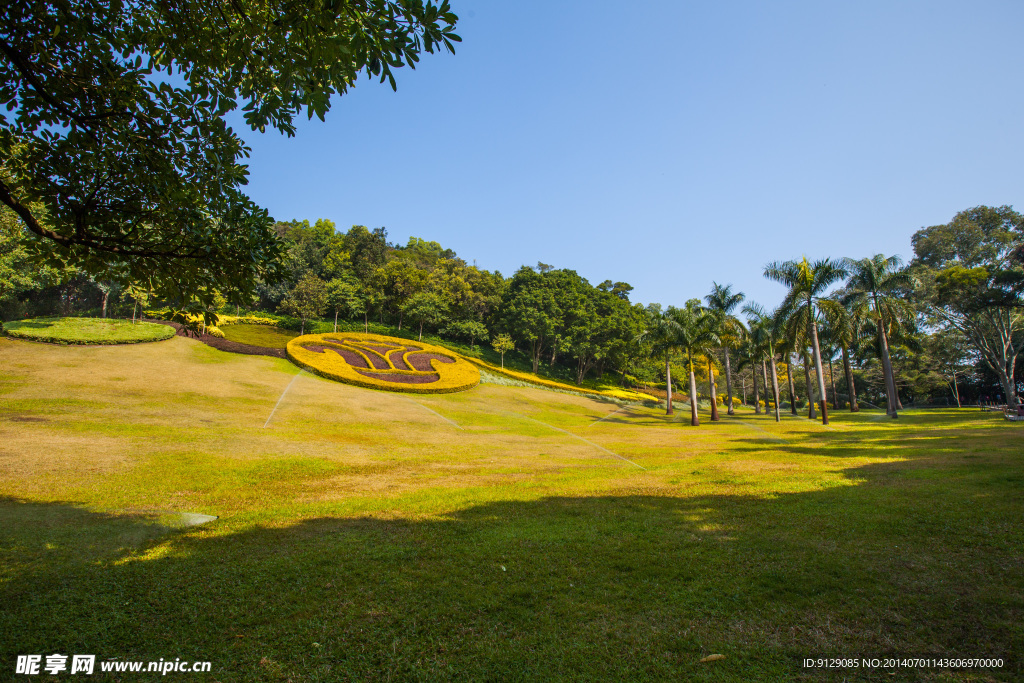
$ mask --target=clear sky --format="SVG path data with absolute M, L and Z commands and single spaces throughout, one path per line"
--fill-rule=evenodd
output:
M 979 204 L 1024 206 L 1024 47 L 1024 1 L 719 2 L 495 1 L 452 0 L 463 42 L 454 54 L 426 55 L 415 71 L 400 69 L 398 92 L 368 79 L 336 101 L 325 122 L 303 123 L 296 138 L 238 130 L 253 148 L 249 194 L 277 219 L 329 218 L 343 230 L 354 224 L 387 228 L 390 240 L 404 244 L 410 235 L 438 241 L 471 263 L 509 275 L 524 264 L 546 263 L 575 270 L 595 284 L 607 279 L 633 284 L 633 301 L 679 305 L 707 293 L 713 280 L 730 284 L 768 306 L 778 303 L 784 290 L 760 275 L 766 261 L 897 253 L 909 260 L 913 231 L 950 220 L 956 212 Z

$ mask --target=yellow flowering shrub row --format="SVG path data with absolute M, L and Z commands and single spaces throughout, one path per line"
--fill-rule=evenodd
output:
M 650 401 L 653 397 L 638 392 L 622 389 L 597 390 L 566 384 L 551 380 L 543 379 L 535 375 L 502 368 L 472 357 L 465 357 L 466 360 L 492 373 L 544 387 L 585 394 L 595 395 L 637 401 Z
M 280 322 L 275 319 L 252 315 L 243 315 L 239 316 L 225 315 L 218 315 L 219 325 L 241 324 L 277 326 Z
M 287 345 L 287 355 L 297 365 L 315 374 L 334 380 L 368 388 L 423 394 L 452 393 L 470 389 L 480 382 L 479 370 L 461 356 L 444 348 L 425 343 L 374 334 L 336 333 L 303 335 L 290 340 Z M 339 354 L 329 350 L 317 351 L 306 349 L 303 345 L 316 344 L 330 347 L 335 340 L 357 343 L 353 345 L 345 344 L 345 349 L 362 356 L 370 366 L 369 358 L 374 352 L 370 350 L 360 349 L 359 342 L 391 344 L 403 347 L 414 346 L 424 352 L 440 354 L 452 359 L 454 363 L 444 363 L 433 359 L 430 364 L 440 380 L 419 384 L 404 383 L 374 378 L 372 374 L 411 375 L 425 375 L 429 372 L 395 368 L 393 363 L 384 355 L 383 358 L 390 368 L 373 372 L 360 373 Z M 410 352 L 405 352 L 402 359 L 407 358 Z

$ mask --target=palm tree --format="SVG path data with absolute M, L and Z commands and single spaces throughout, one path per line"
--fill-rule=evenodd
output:
M 898 416 L 899 401 L 889 351 L 889 341 L 886 327 L 897 322 L 906 305 L 905 294 L 913 288 L 914 280 L 908 270 L 902 267 L 902 260 L 897 256 L 885 257 L 881 254 L 859 260 L 844 259 L 842 268 L 850 273 L 842 303 L 864 310 L 876 325 L 888 401 L 888 413 L 894 418 Z
M 843 266 L 826 259 L 810 263 L 805 256 L 801 261 L 774 262 L 767 265 L 764 271 L 764 276 L 787 286 L 789 290 L 781 306 L 782 314 L 786 319 L 806 320 L 813 351 L 813 358 L 817 372 L 819 394 L 822 398 L 821 402 L 822 422 L 828 425 L 828 416 L 824 377 L 822 370 L 817 321 L 819 315 L 818 302 L 833 283 L 845 277 L 848 273 Z
M 678 327 L 678 347 L 686 352 L 689 369 L 689 389 L 691 409 L 691 426 L 700 426 L 697 410 L 697 398 L 693 359 L 695 355 L 710 354 L 713 349 L 721 346 L 721 340 L 718 334 L 720 320 L 715 313 L 701 305 L 697 298 L 688 301 L 684 308 L 669 310 Z
M 647 323 L 646 331 L 643 336 L 647 336 L 652 345 L 653 355 L 658 356 L 664 353 L 665 365 L 667 404 L 667 410 L 666 414 L 670 416 L 674 414 L 672 399 L 672 386 L 670 362 L 671 352 L 679 348 L 679 326 L 674 317 L 675 308 L 670 306 L 666 311 L 662 311 L 660 305 L 652 304 L 646 309 Z
M 745 367 L 749 365 L 751 368 L 754 397 L 754 406 L 755 414 L 761 414 L 760 403 L 760 398 L 756 368 L 758 360 L 760 356 L 758 349 L 756 340 L 748 333 L 744 337 L 736 349 L 738 356 L 737 373 L 742 372 Z
M 728 404 L 727 415 L 734 415 L 732 388 L 732 376 L 729 350 L 742 338 L 743 330 L 743 324 L 736 317 L 732 315 L 732 311 L 746 298 L 742 292 L 733 293 L 731 284 L 723 285 L 713 282 L 712 292 L 704 297 L 710 309 L 718 313 L 722 322 L 722 328 L 720 333 L 723 343 L 722 348 L 724 352 Z
M 777 310 L 771 314 L 767 313 L 763 307 L 754 302 L 743 307 L 743 312 L 749 316 L 748 323 L 752 336 L 762 353 L 762 367 L 764 371 L 764 361 L 766 360 L 771 369 L 772 385 L 774 401 L 775 422 L 780 422 L 780 396 L 776 364 L 777 343 L 781 332 L 782 317 Z M 766 394 L 766 413 L 768 409 L 767 382 L 767 372 L 765 372 Z
M 826 304 L 824 308 L 825 316 L 829 323 L 831 337 L 833 341 L 839 348 L 842 355 L 848 395 L 850 412 L 858 412 L 859 408 L 849 356 L 850 349 L 856 345 L 860 334 L 861 322 L 858 316 L 847 306 L 842 304 L 841 297 L 834 299 L 834 304 Z

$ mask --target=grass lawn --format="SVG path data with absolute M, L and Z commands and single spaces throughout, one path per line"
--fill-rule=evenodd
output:
M 125 347 L 53 347 L 0 338 L 0 670 L 13 673 L 16 654 L 92 653 L 100 660 L 209 660 L 213 670 L 202 681 L 468 680 L 630 680 L 721 681 L 837 680 L 1010 681 L 1024 678 L 1024 428 L 974 410 L 906 411 L 896 422 L 877 412 L 835 413 L 830 427 L 788 416 L 780 424 L 742 408 L 737 417 L 691 429 L 687 410 L 669 419 L 656 409 L 620 406 L 537 389 L 486 385 L 458 394 L 410 397 L 322 381 L 279 359 L 227 354 L 179 336 L 162 344 Z M 801 668 L 804 657 L 923 655 L 1004 658 L 1004 668 L 983 671 L 926 669 L 813 671 Z M 220 516 L 203 526 L 183 527 L 174 520 L 180 511 Z
M 229 324 L 219 328 L 228 340 L 255 346 L 284 349 L 289 341 L 300 334 L 273 326 L 248 324 Z
M 63 344 L 95 345 L 140 343 L 164 340 L 174 336 L 175 330 L 168 326 L 153 323 L 128 321 L 119 319 L 81 318 L 66 317 L 68 318 L 42 318 L 8 322 L 3 323 L 3 329 L 11 336 L 36 341 Z

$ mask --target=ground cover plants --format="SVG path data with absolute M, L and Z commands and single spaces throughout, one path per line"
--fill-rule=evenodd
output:
M 114 319 L 63 317 L 65 318 L 43 318 L 9 322 L 3 323 L 3 329 L 9 336 L 40 342 L 59 344 L 121 344 L 140 343 L 164 340 L 174 335 L 174 330 L 163 325 Z
M 479 373 L 473 365 L 457 354 L 440 347 L 420 342 L 412 343 L 392 337 L 358 333 L 332 333 L 317 335 L 304 335 L 291 340 L 287 345 L 287 356 L 300 367 L 320 376 L 363 387 L 415 393 L 447 393 L 463 391 L 477 385 L 481 379 Z
M 161 344 L 118 347 L 50 346 L 0 338 L 0 662 L 10 672 L 17 653 L 96 653 L 98 658 L 210 660 L 217 681 L 452 680 L 877 680 L 1020 681 L 1024 646 L 1024 546 L 1020 426 L 978 410 L 905 411 L 894 421 L 880 411 L 834 412 L 830 426 L 783 414 L 781 423 L 746 408 L 691 429 L 688 414 L 521 387 L 482 385 L 461 393 L 407 396 L 321 380 L 282 359 L 225 353 L 177 336 Z M 1002 670 L 808 671 L 799 664 L 805 656 L 878 653 L 1003 657 Z M 166 522 L 173 511 L 214 515 L 217 521 L 185 529 Z

